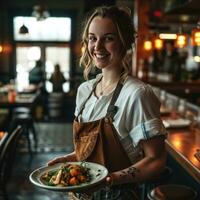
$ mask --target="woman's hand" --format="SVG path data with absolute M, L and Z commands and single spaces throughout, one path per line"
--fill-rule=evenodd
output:
M 127 178 L 125 177 L 122 178 L 123 173 L 121 171 L 117 171 L 117 172 L 110 173 L 106 178 L 106 184 L 107 186 L 111 186 L 121 184 L 125 181 L 126 183 L 126 180 L 123 180 Z
M 106 185 L 108 186 L 112 186 L 114 183 L 114 179 L 112 175 L 111 174 L 107 176 L 106 179 Z
M 47 164 L 49 166 L 53 165 L 57 163 L 72 162 L 78 161 L 76 159 L 75 152 L 73 152 L 69 154 L 64 156 L 57 157 L 49 161 Z
M 53 165 L 57 163 L 63 163 L 68 161 L 67 156 L 60 156 L 62 157 L 57 157 L 51 160 L 47 163 L 49 167 L 50 166 Z

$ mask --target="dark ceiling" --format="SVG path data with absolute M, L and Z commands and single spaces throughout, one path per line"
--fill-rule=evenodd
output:
M 180 29 L 180 27 L 184 28 L 185 31 L 190 30 L 197 25 L 197 23 L 200 18 L 200 0 L 162 0 L 164 1 L 158 0 L 153 0 L 151 1 L 150 12 L 150 21 L 149 25 L 151 29 L 154 29 L 166 31 L 176 31 Z M 159 16 L 155 16 L 155 11 L 160 11 L 161 15 Z
M 85 8 L 85 12 L 87 12 L 98 6 L 105 5 L 114 5 L 116 2 L 116 0 L 84 0 Z
M 171 14 L 178 15 L 176 14 L 190 15 L 194 15 L 198 17 L 200 16 L 200 1 L 198 0 L 187 0 L 181 1 L 179 0 L 176 5 L 176 6 L 171 5 L 171 7 L 166 8 L 165 13 L 167 14 Z

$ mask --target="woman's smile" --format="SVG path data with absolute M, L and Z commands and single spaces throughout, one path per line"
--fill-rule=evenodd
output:
M 94 58 L 95 56 L 96 63 L 105 62 L 109 60 L 109 58 L 110 54 L 106 53 L 94 53 Z

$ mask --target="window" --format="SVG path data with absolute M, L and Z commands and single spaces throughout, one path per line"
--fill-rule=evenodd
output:
M 17 74 L 16 78 L 16 82 L 19 90 L 21 90 L 29 84 L 28 78 L 29 72 L 35 65 L 35 61 L 40 59 L 41 57 L 41 50 L 39 46 L 17 46 L 16 49 L 16 55 L 17 61 L 16 70 Z
M 14 17 L 14 38 L 16 45 L 16 81 L 18 85 L 18 89 L 21 90 L 29 84 L 28 78 L 29 72 L 35 65 L 36 61 L 40 59 L 43 61 L 44 66 L 44 70 L 46 74 L 46 88 L 48 92 L 52 92 L 52 86 L 48 79 L 51 75 L 54 69 L 54 65 L 59 64 L 64 75 L 66 79 L 69 79 L 71 59 L 71 18 L 67 17 L 50 17 L 45 20 L 41 21 L 37 21 L 34 17 L 18 17 Z M 28 34 L 19 34 L 19 28 L 24 24 L 28 28 L 29 32 Z M 63 86 L 64 92 L 68 92 L 70 90 L 68 81 Z
M 19 16 L 14 18 L 14 40 L 19 41 L 70 41 L 71 39 L 71 19 L 66 17 L 50 17 L 42 21 L 37 21 L 35 17 L 23 17 Z M 27 35 L 19 34 L 19 30 L 20 28 L 23 24 L 28 28 L 29 32 Z

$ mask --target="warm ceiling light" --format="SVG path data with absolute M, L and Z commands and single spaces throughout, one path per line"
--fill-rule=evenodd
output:
M 158 50 L 161 50 L 163 47 L 163 40 L 158 37 L 157 36 L 154 40 L 154 48 Z
M 193 30 L 192 33 L 192 44 L 195 46 L 200 46 L 200 28 L 197 28 Z
M 11 52 L 12 51 L 12 47 L 9 43 L 3 42 L 5 43 L 0 43 L 0 55 L 2 53 L 7 54 Z
M 171 33 L 160 33 L 159 36 L 160 39 L 167 40 L 175 40 L 177 38 L 177 34 Z
M 29 32 L 28 28 L 23 24 L 20 28 L 19 31 L 20 34 L 28 34 Z
M 4 46 L 0 45 L 0 53 L 4 52 L 3 51 L 3 47 Z
M 187 46 L 187 42 L 188 38 L 186 34 L 185 34 L 179 33 L 181 34 L 177 34 L 177 40 L 176 38 L 175 46 L 178 48 L 183 48 Z
M 152 42 L 149 40 L 145 40 L 143 45 L 144 49 L 144 50 L 149 51 L 152 49 Z

